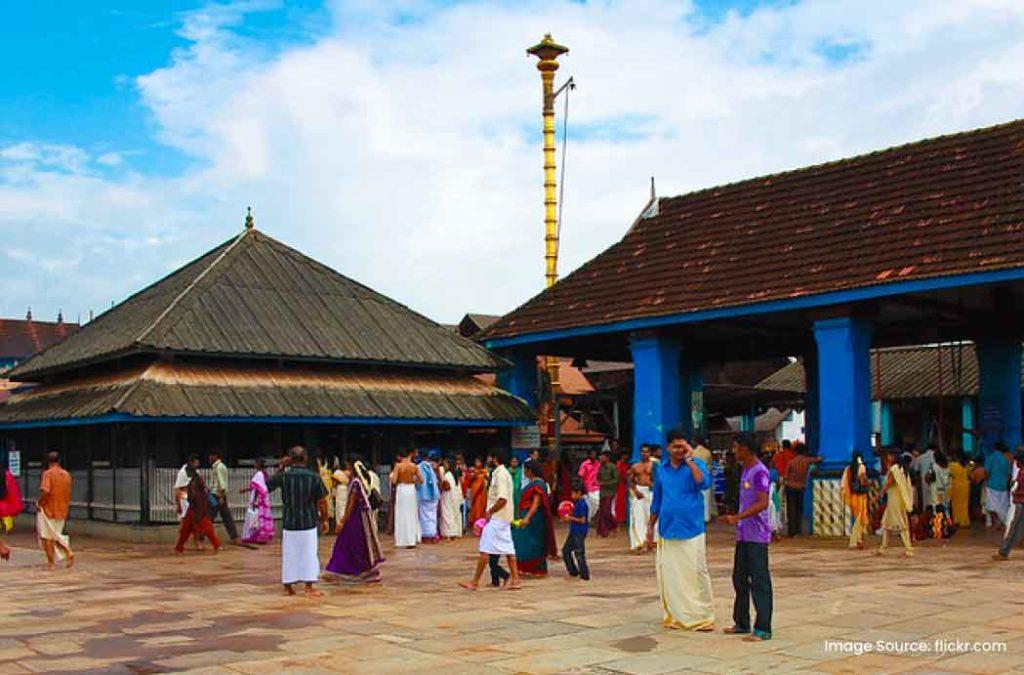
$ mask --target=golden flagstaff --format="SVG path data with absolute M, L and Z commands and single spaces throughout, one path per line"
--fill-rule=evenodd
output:
M 527 54 L 538 57 L 537 68 L 541 73 L 542 89 L 542 100 L 544 177 L 545 275 L 547 288 L 553 286 L 558 278 L 557 268 L 559 244 L 558 200 L 557 195 L 555 121 L 554 100 L 564 87 L 557 92 L 553 89 L 555 74 L 559 67 L 558 57 L 568 52 L 568 48 L 555 42 L 550 33 L 546 33 L 539 43 L 527 49 Z M 557 408 L 555 404 L 560 387 L 559 363 L 557 358 L 549 356 L 545 362 L 551 385 L 551 396 L 549 444 L 556 450 Z

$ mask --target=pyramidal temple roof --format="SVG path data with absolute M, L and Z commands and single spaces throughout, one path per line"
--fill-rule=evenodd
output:
M 247 225 L 243 232 L 108 310 L 73 334 L 12 370 L 13 379 L 25 380 L 131 354 L 156 352 L 417 366 L 486 372 L 502 368 L 504 361 L 477 344 L 450 331 L 406 307 L 350 279 Z

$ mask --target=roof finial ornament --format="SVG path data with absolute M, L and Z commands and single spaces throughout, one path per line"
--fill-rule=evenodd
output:
M 58 324 L 63 323 L 63 318 L 62 309 L 59 309 L 58 312 L 57 318 L 57 322 Z
M 250 230 L 254 229 L 254 220 L 251 206 L 247 206 L 247 214 L 245 220 L 245 229 Z
M 32 321 L 33 316 L 32 315 L 32 311 L 30 305 L 27 310 L 26 319 L 28 321 Z
M 652 174 L 650 181 L 650 196 L 652 202 L 657 199 L 656 193 L 655 182 L 655 178 Z

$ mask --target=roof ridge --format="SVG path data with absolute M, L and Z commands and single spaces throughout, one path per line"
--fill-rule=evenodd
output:
M 255 230 L 244 229 L 224 250 L 181 291 L 174 298 L 156 318 L 148 326 L 143 329 L 133 341 L 133 344 L 141 344 L 144 338 L 154 330 L 184 298 L 193 289 L 246 237 L 249 232 Z
M 266 234 L 261 234 L 269 243 L 288 255 L 296 257 L 328 273 L 341 277 L 355 286 L 363 298 L 406 311 L 424 325 L 432 329 L 437 329 L 450 337 L 453 335 L 463 348 L 478 350 L 489 351 L 484 347 L 473 340 L 465 337 L 457 332 L 453 334 L 442 325 L 416 310 L 388 296 L 381 293 L 353 278 L 336 270 L 328 265 L 313 258 L 294 248 L 289 246 Z M 372 317 L 373 321 L 380 325 L 378 317 Z
M 889 153 L 935 142 L 983 134 L 1024 124 L 1024 117 L 979 128 L 941 134 L 840 158 L 809 165 L 736 180 L 690 191 L 662 198 L 668 200 L 678 200 L 725 189 L 730 189 L 754 183 L 786 177 L 795 174 L 807 173 L 827 168 L 832 168 Z

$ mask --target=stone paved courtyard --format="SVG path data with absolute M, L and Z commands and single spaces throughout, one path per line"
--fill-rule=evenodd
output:
M 324 599 L 284 598 L 279 591 L 277 545 L 255 551 L 229 547 L 218 556 L 194 552 L 178 559 L 162 547 L 77 538 L 78 562 L 72 571 L 45 572 L 32 538 L 24 531 L 12 537 L 14 560 L 0 567 L 0 674 L 39 671 L 161 672 L 191 669 L 223 673 L 296 671 L 493 673 L 544 672 L 654 673 L 684 671 L 713 672 L 867 671 L 1024 672 L 1024 556 L 1003 564 L 990 561 L 995 539 L 980 533 L 962 536 L 947 546 L 923 546 L 910 564 L 896 554 L 882 560 L 845 550 L 842 542 L 788 541 L 774 547 L 775 640 L 753 645 L 729 636 L 667 632 L 660 628 L 652 558 L 637 558 L 624 553 L 624 534 L 604 542 L 592 537 L 588 543 L 594 579 L 589 583 L 568 581 L 559 562 L 550 579 L 528 582 L 524 592 L 485 590 L 473 593 L 455 587 L 474 563 L 471 540 L 396 552 L 387 544 L 384 584 L 369 588 L 327 587 Z M 1006 653 L 853 654 L 826 650 L 824 640 L 933 644 L 936 638 L 1006 642 Z M 720 628 L 728 625 L 732 603 L 730 532 L 715 528 L 709 550 Z M 325 562 L 329 542 L 321 542 Z

